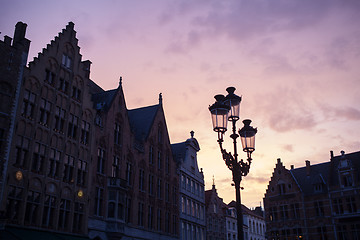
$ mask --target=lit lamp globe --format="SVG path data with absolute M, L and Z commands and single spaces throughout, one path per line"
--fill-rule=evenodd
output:
M 255 136 L 257 132 L 257 128 L 252 128 L 254 127 L 250 126 L 251 120 L 249 119 L 245 119 L 247 120 L 243 120 L 244 125 L 242 129 L 239 130 L 239 134 L 241 139 L 243 150 L 245 152 L 247 152 L 249 157 L 251 158 L 251 154 L 255 149 Z
M 226 90 L 228 93 L 224 100 L 224 104 L 228 105 L 230 108 L 230 110 L 228 116 L 228 120 L 231 121 L 237 121 L 239 118 L 240 111 L 240 107 L 241 97 L 234 94 L 235 89 L 236 91 L 235 87 L 228 87 Z
M 225 98 L 224 95 L 217 95 L 215 96 L 216 102 L 208 108 L 211 113 L 212 120 L 213 126 L 213 130 L 221 135 L 226 132 L 227 129 L 228 115 L 230 108 L 229 106 L 224 103 Z

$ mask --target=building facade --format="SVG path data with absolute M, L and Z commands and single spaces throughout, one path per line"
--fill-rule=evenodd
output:
M 180 198 L 179 196 L 180 206 L 180 239 L 187 240 L 206 240 L 205 203 L 204 176 L 202 169 L 199 171 L 197 159 L 197 153 L 200 149 L 198 142 L 194 137 L 194 132 L 191 130 L 191 137 L 184 142 L 173 144 L 171 145 L 174 158 L 177 163 L 180 180 L 179 190 Z
M 360 167 L 360 152 L 345 154 L 343 151 L 340 156 L 334 156 L 331 151 L 331 157 L 329 162 L 311 165 L 307 159 L 305 167 L 297 168 L 293 167 L 289 170 L 284 167 L 280 159 L 278 159 L 277 163 L 267 189 L 264 200 L 266 225 L 268 239 L 325 239 L 329 240 L 336 239 L 359 239 L 360 235 L 360 213 L 359 209 L 360 203 L 359 191 L 360 185 L 359 173 Z
M 264 212 L 261 207 L 262 206 L 257 207 L 253 210 L 250 209 L 243 205 L 242 204 L 243 224 L 244 240 L 265 240 L 266 226 L 264 216 Z M 232 210 L 232 214 L 235 214 L 235 219 L 233 219 L 232 220 L 233 224 L 235 224 L 234 228 L 229 227 L 227 227 L 231 229 L 231 234 L 229 235 L 228 233 L 228 239 L 233 239 L 237 239 L 237 232 L 235 233 L 233 229 L 236 229 L 236 201 L 233 201 L 228 204 L 228 208 Z M 235 234 L 235 238 L 234 237 Z
M 74 26 L 71 21 L 38 56 L 26 66 L 29 41 L 25 38 L 26 24 L 20 22 L 16 26 L 13 44 L 8 36 L 0 43 L 1 63 L 0 83 L 1 87 L 1 124 L 0 128 L 1 140 L 1 159 L 0 238 L 9 239 L 19 239 L 18 235 L 41 234 L 43 239 L 61 238 L 94 239 L 177 239 L 179 226 L 178 195 L 179 181 L 175 162 L 173 158 L 160 94 L 159 103 L 155 105 L 131 110 L 126 108 L 121 79 L 118 88 L 105 91 L 90 79 L 90 60 L 83 61 Z
M 246 229 L 244 225 L 244 230 L 245 238 L 247 240 L 265 240 L 266 229 L 266 225 L 264 217 L 264 211 L 260 208 L 262 207 L 257 207 L 253 210 L 248 209 L 248 208 L 243 205 L 242 207 L 243 211 L 244 223 L 246 225 Z
M 215 187 L 215 183 L 213 181 L 212 189 L 205 191 L 205 200 L 206 222 L 206 240 L 227 240 L 226 221 L 226 217 L 227 205 L 223 201 L 223 199 L 219 197 L 217 191 Z

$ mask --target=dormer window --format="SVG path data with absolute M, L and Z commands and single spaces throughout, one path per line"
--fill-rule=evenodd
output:
M 315 193 L 319 193 L 323 192 L 323 184 L 319 183 L 315 184 L 314 185 L 314 191 Z

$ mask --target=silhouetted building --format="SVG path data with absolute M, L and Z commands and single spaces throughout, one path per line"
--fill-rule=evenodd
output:
M 223 199 L 219 197 L 215 187 L 215 183 L 213 183 L 211 190 L 205 190 L 205 200 L 206 222 L 206 240 L 227 240 L 226 223 L 226 217 L 227 205 L 223 201 Z
M 305 167 L 297 168 L 293 167 L 289 170 L 284 167 L 279 158 L 265 194 L 264 202 L 266 217 L 266 227 L 268 239 L 326 239 L 330 240 L 335 239 L 359 239 L 360 235 L 360 197 L 359 193 L 360 189 L 360 180 L 359 176 L 360 164 L 360 152 L 345 154 L 344 152 L 339 156 L 334 157 L 331 151 L 331 158 L 329 162 L 312 165 L 307 159 Z
M 26 24 L 19 22 L 16 27 L 13 43 L 6 35 L 4 42 L 0 42 L 1 64 L 0 84 L 1 88 L 0 116 L 1 158 L 0 239 L 20 239 L 26 236 L 35 236 L 40 239 L 103 239 L 178 239 L 179 216 L 178 193 L 179 182 L 175 162 L 172 156 L 171 147 L 163 110 L 161 93 L 157 105 L 130 110 L 126 107 L 121 81 L 116 89 L 105 91 L 90 79 L 90 60 L 83 61 L 74 29 L 74 25 L 71 21 L 26 68 L 29 40 L 25 39 Z
M 205 210 L 204 176 L 202 170 L 199 171 L 197 159 L 197 153 L 200 149 L 199 143 L 194 137 L 194 132 L 191 130 L 191 137 L 184 142 L 173 144 L 171 146 L 175 161 L 177 162 L 180 179 L 179 191 L 180 195 L 180 239 L 188 239 L 205 240 L 206 231 Z

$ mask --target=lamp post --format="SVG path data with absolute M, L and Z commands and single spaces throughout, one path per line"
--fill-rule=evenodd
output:
M 241 97 L 234 94 L 235 88 L 233 87 L 229 87 L 225 90 L 228 92 L 227 96 L 221 95 L 215 95 L 216 102 L 208 108 L 211 113 L 213 126 L 213 130 L 218 133 L 218 142 L 222 155 L 224 161 L 227 166 L 232 172 L 233 181 L 235 186 L 236 196 L 237 225 L 238 237 L 239 240 L 244 240 L 243 225 L 243 218 L 241 206 L 240 183 L 243 177 L 244 177 L 248 174 L 252 160 L 251 155 L 255 148 L 255 135 L 257 132 L 257 128 L 250 127 L 251 120 L 247 119 L 243 121 L 244 126 L 236 134 L 236 123 L 239 119 Z M 232 133 L 229 137 L 233 139 L 234 153 L 228 152 L 223 147 L 224 138 L 223 137 L 227 129 L 227 123 L 228 121 L 232 122 Z M 247 153 L 247 159 L 246 163 L 243 159 L 238 160 L 237 145 L 237 139 L 240 135 L 243 151 Z

